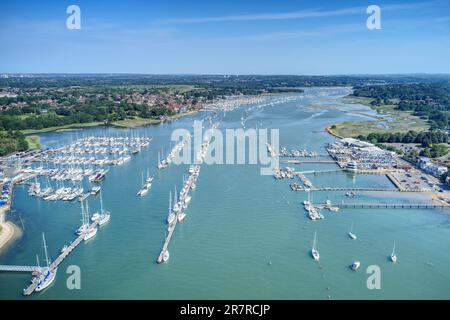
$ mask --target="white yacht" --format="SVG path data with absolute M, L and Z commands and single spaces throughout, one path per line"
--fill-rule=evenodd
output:
M 361 264 L 360 261 L 354 261 L 350 267 L 353 271 L 355 271 L 359 268 Z
M 167 262 L 169 260 L 170 256 L 169 251 L 167 250 L 165 250 L 163 254 L 162 260 L 164 261 L 162 262 Z
M 147 194 L 151 186 L 151 182 L 153 179 L 148 182 L 149 177 L 144 184 L 143 172 L 142 174 L 142 188 L 138 191 L 137 195 L 142 197 L 143 196 Z
M 96 195 L 101 189 L 101 187 L 99 186 L 96 186 L 92 187 L 92 188 L 90 192 L 91 195 Z
M 107 211 L 102 211 L 102 215 L 101 213 L 99 220 L 98 221 L 98 225 L 101 226 L 105 224 L 110 221 L 110 213 Z
M 81 202 L 81 226 L 76 230 L 76 234 L 80 235 L 88 229 L 89 225 L 88 221 L 86 221 L 85 216 L 85 212 L 83 202 Z
M 94 237 L 97 233 L 97 227 L 95 226 L 90 226 L 89 223 L 89 209 L 88 202 L 86 202 L 86 209 L 84 212 L 84 217 L 83 221 L 84 221 L 83 225 L 87 225 L 87 228 L 85 228 L 83 239 L 85 241 L 86 241 Z
M 35 290 L 37 292 L 38 292 L 42 291 L 51 285 L 54 281 L 56 276 L 57 270 L 57 268 L 56 268 L 52 270 L 50 267 L 51 264 L 49 259 L 48 256 L 47 248 L 45 240 L 45 236 L 46 235 L 42 234 L 44 246 L 45 255 L 46 259 L 47 267 L 42 270 L 44 271 L 40 274 L 39 281 L 39 282 Z
M 357 236 L 353 233 L 352 228 L 353 230 L 353 223 L 352 221 L 351 228 L 348 234 L 351 239 L 356 240 L 357 238 Z
M 180 204 L 177 200 L 177 192 L 175 187 L 174 203 L 173 207 L 173 211 L 176 213 L 177 213 L 181 210 L 181 206 Z
M 352 171 L 356 171 L 358 168 L 358 166 L 356 162 L 354 161 L 352 161 L 348 163 L 347 162 L 346 169 Z
M 173 223 L 176 219 L 176 215 L 172 212 L 170 212 L 168 216 L 167 221 L 169 225 Z
M 92 238 L 97 234 L 97 227 L 89 227 L 83 238 L 84 241 L 87 241 Z
M 105 210 L 101 209 L 100 213 L 97 212 L 92 215 L 91 220 L 93 222 L 97 221 L 99 226 L 101 226 L 105 224 L 110 221 L 110 212 L 109 212 Z
M 390 256 L 390 260 L 394 263 L 396 263 L 397 259 L 397 257 L 395 253 L 395 241 L 394 243 L 393 250 Z
M 313 245 L 311 250 L 311 254 L 313 258 L 315 261 L 319 261 L 320 257 L 318 250 L 316 248 L 316 233 L 315 231 Z
M 186 215 L 183 211 L 179 213 L 177 217 L 178 218 L 178 222 L 181 222 L 185 219 Z

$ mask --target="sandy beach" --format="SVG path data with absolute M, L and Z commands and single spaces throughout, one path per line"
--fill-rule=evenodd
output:
M 9 209 L 9 205 L 0 208 L 0 250 L 2 250 L 14 237 L 16 232 L 16 228 L 14 224 L 10 222 L 5 220 L 6 213 L 7 213 Z

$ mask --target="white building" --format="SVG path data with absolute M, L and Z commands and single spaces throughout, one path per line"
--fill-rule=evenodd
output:
M 444 166 L 440 166 L 432 163 L 430 159 L 426 157 L 418 157 L 417 162 L 419 168 L 423 170 L 423 171 L 436 177 L 439 177 L 448 172 L 448 168 Z

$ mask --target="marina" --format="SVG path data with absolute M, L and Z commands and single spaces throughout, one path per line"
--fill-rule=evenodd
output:
M 172 162 L 172 161 L 188 142 L 190 142 L 190 136 L 186 136 L 179 142 L 174 146 L 165 159 L 160 160 L 160 153 L 158 156 L 158 164 L 157 166 L 159 170 L 164 169 L 168 167 Z
M 190 166 L 188 172 L 189 176 L 184 182 L 184 184 L 179 196 L 179 200 L 177 202 L 177 193 L 175 188 L 174 199 L 174 204 L 172 209 L 171 196 L 169 200 L 169 212 L 167 220 L 169 226 L 162 249 L 156 260 L 157 263 L 168 262 L 170 256 L 168 248 L 178 222 L 181 222 L 185 219 L 186 215 L 185 211 L 191 200 L 190 191 L 196 189 L 196 184 L 200 171 L 200 164 L 203 163 L 204 159 L 210 143 L 210 137 L 206 136 L 196 154 L 195 158 L 198 164 Z M 211 127 L 217 129 L 219 125 L 218 122 Z M 184 146 L 185 142 L 182 143 L 181 148 Z
M 400 192 L 385 174 L 364 174 L 354 173 L 333 163 L 288 163 L 293 170 L 281 169 L 286 177 L 278 179 L 260 175 L 259 166 L 245 165 L 213 165 L 199 164 L 202 178 L 195 181 L 187 195 L 181 193 L 190 179 L 190 165 L 171 165 L 165 170 L 156 170 L 159 152 L 168 145 L 171 132 L 178 128 L 192 128 L 193 119 L 208 121 L 206 111 L 160 125 L 132 129 L 106 128 L 89 128 L 76 132 L 45 133 L 41 135 L 42 148 L 55 149 L 89 137 L 113 137 L 128 136 L 153 137 L 150 148 L 143 147 L 122 165 L 91 165 L 57 164 L 40 160 L 47 152 L 36 152 L 23 159 L 23 168 L 30 164 L 33 171 L 42 166 L 42 171 L 55 168 L 67 175 L 71 165 L 76 169 L 108 170 L 104 179 L 96 183 L 84 174 L 82 183 L 84 202 L 89 201 L 90 218 L 105 211 L 101 203 L 115 215 L 103 230 L 97 224 L 97 236 L 86 242 L 81 234 L 73 236 L 74 226 L 80 226 L 80 197 L 72 201 L 48 201 L 28 193 L 36 178 L 41 191 L 46 188 L 48 179 L 52 188 L 79 188 L 79 181 L 51 179 L 48 175 L 25 170 L 15 181 L 10 213 L 6 216 L 20 227 L 20 217 L 25 227 L 24 235 L 0 254 L 0 269 L 17 267 L 17 271 L 5 271 L 0 274 L 1 297 L 5 299 L 187 299 L 269 299 L 275 297 L 283 299 L 309 299 L 376 298 L 376 293 L 365 288 L 365 268 L 372 263 L 383 267 L 383 298 L 447 297 L 449 293 L 446 278 L 446 271 L 450 265 L 449 256 L 440 254 L 449 244 L 450 234 L 445 226 L 448 216 L 447 206 L 432 204 L 426 192 Z M 247 128 L 262 127 L 280 128 L 280 144 L 290 150 L 298 150 L 304 145 L 324 158 L 326 143 L 333 143 L 336 139 L 317 131 L 333 122 L 352 119 L 347 113 L 329 111 L 328 116 L 311 121 L 305 119 L 324 111 L 304 107 L 310 101 L 332 100 L 334 105 L 341 106 L 338 98 L 347 92 L 343 89 L 313 89 L 307 89 L 304 101 L 295 100 L 254 109 L 246 114 L 245 124 Z M 58 261 L 56 278 L 48 289 L 22 297 L 22 290 L 36 271 L 35 254 L 42 252 L 42 232 L 45 232 L 49 255 L 56 258 L 50 265 Z M 240 120 L 247 104 L 221 114 L 221 129 L 241 127 Z M 76 264 L 82 269 L 82 290 L 68 290 L 66 286 L 66 267 Z M 169 199 L 172 213 L 175 204 L 190 199 L 189 204 L 171 224 L 167 224 Z M 311 204 L 325 218 L 315 221 L 309 219 L 303 205 L 312 191 Z M 143 198 L 136 195 L 148 175 L 154 178 L 150 191 Z M 313 247 L 321 254 L 316 263 L 310 254 Z M 412 279 L 417 279 L 427 274 L 427 287 Z M 132 266 L 133 278 L 124 274 L 124 266 Z M 354 275 L 350 266 L 355 260 L 361 263 Z M 289 185 L 297 183 L 303 192 L 292 192 Z M 395 264 L 390 260 L 394 241 L 397 260 Z M 301 176 L 312 185 L 308 193 Z M 351 230 L 358 237 L 353 241 L 348 234 Z M 96 155 L 117 158 L 125 155 Z M 404 178 L 394 172 L 400 183 Z M 321 190 L 333 187 L 340 190 Z

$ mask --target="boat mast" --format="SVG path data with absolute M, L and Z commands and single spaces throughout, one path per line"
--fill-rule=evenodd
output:
M 88 202 L 86 199 L 86 209 L 85 214 L 86 224 L 89 224 L 89 209 Z
M 177 202 L 177 190 L 175 185 L 174 203 L 174 207 Z
M 315 249 L 316 245 L 316 231 L 315 231 L 313 243 L 313 249 Z
M 45 236 L 43 232 L 42 234 L 44 247 L 45 255 L 47 266 L 48 267 L 50 266 L 50 262 L 48 256 L 47 247 L 46 245 Z
M 170 190 L 169 201 L 169 215 L 171 213 L 172 209 L 171 205 L 172 207 L 172 201 L 171 192 Z
M 81 201 L 81 218 L 82 216 L 81 221 L 83 226 L 85 224 L 84 219 L 85 221 L 84 216 L 84 208 L 83 201 Z
M 100 192 L 100 209 L 101 215 L 103 212 L 103 205 L 102 196 L 102 192 Z
M 393 255 L 395 255 L 395 240 L 394 242 L 392 254 Z

